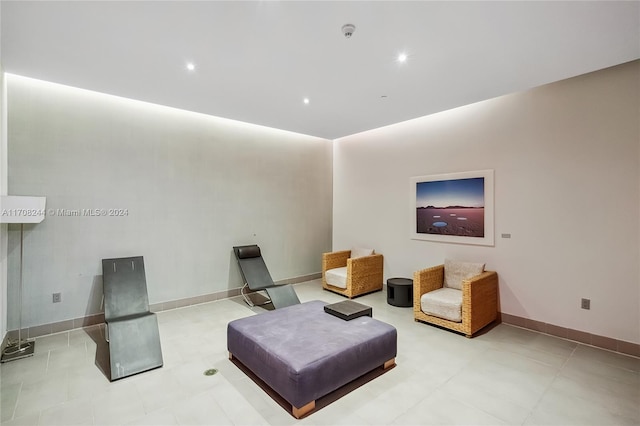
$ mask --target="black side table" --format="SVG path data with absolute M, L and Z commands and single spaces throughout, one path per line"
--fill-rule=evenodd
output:
M 406 278 L 391 278 L 387 280 L 387 303 L 394 306 L 403 307 L 413 307 L 413 280 Z

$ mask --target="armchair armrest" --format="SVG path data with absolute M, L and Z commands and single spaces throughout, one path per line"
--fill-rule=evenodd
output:
M 462 281 L 462 285 L 463 297 L 470 297 L 473 301 L 484 300 L 487 294 L 493 292 L 497 289 L 498 281 L 497 273 L 494 271 L 484 271 L 484 272 L 474 277 Z
M 350 289 L 351 296 L 363 294 L 383 289 L 383 254 L 373 254 L 373 255 L 355 258 L 349 258 L 347 261 L 347 288 Z
M 347 276 L 351 276 L 353 280 L 359 278 L 357 277 L 380 275 L 380 281 L 382 284 L 383 254 L 373 254 L 373 255 L 355 258 L 349 258 L 347 261 Z
M 347 266 L 347 260 L 350 255 L 351 250 L 344 250 L 335 252 L 323 253 L 322 258 L 322 269 L 323 273 L 328 270 L 331 269 Z
M 417 319 L 417 315 L 423 314 L 421 310 L 421 296 L 426 293 L 436 290 L 443 287 L 444 279 L 444 264 L 432 267 L 414 272 L 413 283 L 413 289 L 414 293 L 413 300 L 413 305 L 414 315 Z
M 497 316 L 497 304 L 498 276 L 495 271 L 487 271 L 469 279 L 462 281 L 463 300 L 462 309 L 462 315 L 463 321 L 468 321 L 473 330 L 477 328 L 474 324 L 484 325 L 494 320 Z
M 443 287 L 444 277 L 444 264 L 432 267 L 414 272 L 413 286 L 414 290 L 414 302 L 418 299 L 418 304 L 421 296 L 426 293 Z

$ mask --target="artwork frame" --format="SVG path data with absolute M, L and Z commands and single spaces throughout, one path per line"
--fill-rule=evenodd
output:
M 473 245 L 494 246 L 494 169 L 420 176 L 410 178 L 410 207 L 411 211 L 410 234 L 410 239 Z

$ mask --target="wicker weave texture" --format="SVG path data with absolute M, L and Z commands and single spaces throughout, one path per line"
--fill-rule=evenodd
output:
M 368 256 L 360 257 L 353 259 L 349 258 L 350 254 L 350 250 L 344 251 L 332 252 L 323 254 L 322 269 L 322 281 L 323 289 L 337 293 L 347 297 L 352 298 L 383 289 L 383 254 L 375 254 Z M 347 266 L 347 287 L 344 289 L 327 284 L 325 274 L 327 270 Z
M 498 284 L 498 274 L 494 271 L 486 271 L 476 276 L 462 282 L 463 299 L 462 304 L 462 322 L 455 322 L 426 314 L 421 310 L 420 301 L 421 296 L 427 292 L 442 288 L 444 279 L 444 264 L 414 272 L 414 317 L 416 321 L 421 321 L 433 324 L 462 333 L 469 337 L 493 321 L 497 318 Z

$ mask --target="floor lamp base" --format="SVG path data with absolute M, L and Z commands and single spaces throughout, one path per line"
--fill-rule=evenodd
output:
M 29 357 L 34 355 L 35 341 L 22 341 L 21 343 L 17 343 L 7 346 L 3 352 L 0 361 L 2 363 L 24 358 Z

